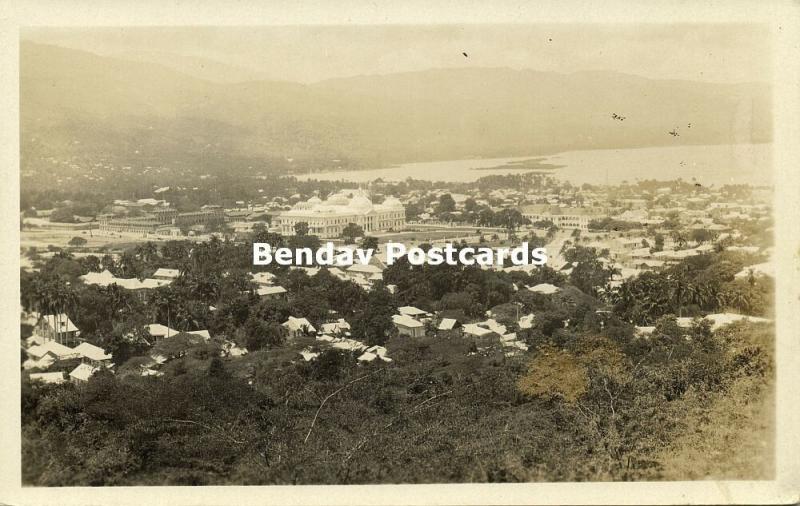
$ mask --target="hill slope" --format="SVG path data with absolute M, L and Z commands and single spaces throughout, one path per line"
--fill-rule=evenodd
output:
M 21 118 L 23 158 L 41 154 L 100 153 L 168 159 L 182 156 L 332 158 L 358 159 L 367 164 L 479 156 L 532 155 L 572 149 L 615 148 L 678 144 L 708 144 L 769 141 L 771 135 L 769 86 L 758 83 L 726 84 L 651 80 L 624 74 L 600 72 L 565 74 L 499 69 L 450 69 L 330 80 L 308 85 L 269 81 L 230 83 L 205 81 L 154 63 L 103 57 L 80 51 L 26 42 L 21 47 Z M 612 111 L 626 117 L 624 121 L 612 120 Z M 676 127 L 681 134 L 677 138 L 666 133 Z

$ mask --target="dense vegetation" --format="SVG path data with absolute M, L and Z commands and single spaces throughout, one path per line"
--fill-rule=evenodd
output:
M 772 325 L 736 324 L 714 333 L 699 319 L 689 329 L 676 325 L 675 314 L 692 315 L 728 307 L 725 298 L 674 297 L 675 290 L 694 293 L 674 276 L 726 292 L 745 283 L 744 294 L 768 292 L 763 280 L 730 281 L 728 275 L 754 259 L 743 254 L 715 253 L 686 260 L 668 271 L 644 275 L 622 284 L 635 297 L 605 298 L 603 289 L 611 275 L 591 248 L 574 248 L 566 253 L 581 274 L 567 277 L 548 268 L 508 273 L 461 266 L 412 266 L 402 261 L 385 270 L 385 282 L 397 285 L 396 296 L 379 287 L 368 292 L 323 270 L 315 274 L 269 266 L 289 293 L 289 300 L 260 300 L 253 292 L 249 246 L 215 239 L 207 243 L 169 242 L 159 246 L 143 244 L 116 259 L 58 254 L 22 280 L 23 304 L 30 309 L 66 308 L 87 339 L 114 352 L 117 373 L 97 373 L 86 386 L 33 384 L 23 375 L 23 470 L 25 482 L 39 485 L 250 484 L 673 479 L 690 477 L 692 470 L 703 469 L 706 477 L 751 478 L 765 472 L 758 453 L 751 460 L 735 454 L 733 441 L 748 439 L 729 410 L 747 405 L 744 415 L 750 439 L 769 441 L 771 423 L 768 399 L 773 385 Z M 531 347 L 529 354 L 508 357 L 496 337 L 474 339 L 442 335 L 417 339 L 396 336 L 390 318 L 397 306 L 408 304 L 468 321 L 481 320 L 488 309 Z M 289 315 L 307 317 L 315 326 L 333 316 L 351 321 L 354 336 L 370 344 L 386 344 L 393 363 L 358 364 L 352 353 L 330 350 L 308 363 L 297 352 L 315 343 L 312 337 L 288 338 L 280 324 Z M 158 267 L 180 268 L 181 278 L 141 299 L 115 287 L 83 286 L 79 275 L 107 268 L 119 276 L 147 276 Z M 180 330 L 209 329 L 213 337 L 209 343 L 179 334 L 151 349 L 142 326 L 156 321 Z M 647 306 L 657 330 L 648 338 L 635 337 L 633 326 L 646 300 L 672 302 Z M 138 372 L 152 350 L 170 358 L 159 377 L 142 377 Z M 524 288 L 545 281 L 563 288 L 555 295 L 534 294 Z M 231 341 L 251 351 L 242 358 L 219 352 Z M 532 312 L 537 316 L 531 329 L 517 329 L 517 316 Z M 288 238 L 295 245 L 313 245 L 315 236 Z M 279 241 L 260 229 L 253 240 Z M 730 455 L 725 466 L 711 455 Z M 726 438 L 714 437 L 712 429 L 726 433 Z M 750 306 L 768 303 L 757 297 Z M 602 310 L 615 303 L 614 314 Z
M 159 378 L 104 374 L 94 377 L 86 387 L 25 385 L 23 393 L 24 481 L 41 485 L 331 483 L 567 480 L 680 478 L 698 462 L 713 475 L 717 461 L 698 454 L 690 467 L 687 462 L 671 462 L 675 452 L 691 452 L 693 448 L 675 443 L 701 427 L 737 432 L 735 422 L 708 418 L 707 405 L 721 399 L 766 410 L 761 401 L 771 387 L 771 330 L 736 327 L 721 341 L 700 326 L 692 330 L 689 342 L 670 320 L 664 320 L 652 341 L 626 345 L 607 337 L 574 336 L 563 348 L 543 347 L 528 366 L 497 354 L 470 356 L 465 342 L 436 339 L 394 340 L 388 346 L 397 363 L 391 366 L 355 366 L 353 358 L 331 351 L 307 364 L 286 353 L 260 351 L 240 359 L 221 360 L 192 347 Z M 734 469 L 729 478 L 761 476 L 739 455 L 745 467 Z M 710 438 L 701 443 L 731 453 L 725 442 Z

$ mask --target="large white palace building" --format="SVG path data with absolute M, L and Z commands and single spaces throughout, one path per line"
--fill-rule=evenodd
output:
M 327 239 L 340 237 L 344 228 L 350 223 L 354 223 L 362 227 L 365 233 L 403 229 L 405 225 L 405 208 L 399 200 L 393 197 L 388 197 L 380 204 L 374 204 L 362 190 L 342 190 L 323 201 L 317 197 L 295 204 L 291 210 L 282 213 L 276 217 L 276 223 L 280 233 L 284 235 L 294 235 L 296 223 L 305 222 L 309 226 L 309 234 Z

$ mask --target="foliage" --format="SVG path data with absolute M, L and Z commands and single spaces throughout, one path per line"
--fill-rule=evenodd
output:
M 345 239 L 345 244 L 350 244 L 354 243 L 356 238 L 363 236 L 363 228 L 355 223 L 349 223 L 343 228 L 341 236 Z
M 773 281 L 768 278 L 735 279 L 734 275 L 755 259 L 737 253 L 723 252 L 690 257 L 669 268 L 656 272 L 646 272 L 623 283 L 615 296 L 615 312 L 625 319 L 641 325 L 650 325 L 659 317 L 670 313 L 690 316 L 705 312 L 718 312 L 731 309 L 737 312 L 758 316 L 768 316 L 772 306 Z

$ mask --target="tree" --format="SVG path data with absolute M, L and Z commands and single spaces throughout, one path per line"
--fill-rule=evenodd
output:
M 121 288 L 115 282 L 113 284 L 100 288 L 100 292 L 106 299 L 106 306 L 110 314 L 110 319 L 112 327 L 114 326 L 116 316 L 125 308 L 130 308 L 130 299 L 131 297 L 127 291 Z
M 309 229 L 308 223 L 306 222 L 299 222 L 294 225 L 295 236 L 304 236 L 308 235 Z
M 693 229 L 690 234 L 690 238 L 694 241 L 700 244 L 704 243 L 713 239 L 715 235 L 714 232 L 704 228 L 699 228 L 697 229 Z
M 72 210 L 69 208 L 61 208 L 54 210 L 50 216 L 50 222 L 67 223 L 75 223 L 75 219 Z
M 87 241 L 84 237 L 75 236 L 69 240 L 68 244 L 71 246 L 77 247 L 85 245 Z
M 151 241 L 147 241 L 146 243 L 137 245 L 134 251 L 135 256 L 144 262 L 148 263 L 152 262 L 158 258 L 158 249 L 155 243 Z
M 390 293 L 384 289 L 376 288 L 369 293 L 363 310 L 357 315 L 352 327 L 352 333 L 353 337 L 367 343 L 369 345 L 381 345 L 385 344 L 386 340 L 395 330 L 393 323 L 392 316 L 395 312 L 395 306 Z
M 251 316 L 246 322 L 238 339 L 239 343 L 245 347 L 248 351 L 256 351 L 261 349 L 275 347 L 281 345 L 285 341 L 286 329 L 281 325 L 275 322 L 269 322 L 263 321 Z
M 654 238 L 654 244 L 653 251 L 656 252 L 662 251 L 664 246 L 664 237 L 661 233 L 657 233 Z
M 496 220 L 494 211 L 487 207 L 482 209 L 478 214 L 477 219 L 477 224 L 481 226 L 493 226 Z
M 682 232 L 675 230 L 671 231 L 671 236 L 675 244 L 675 249 L 678 250 L 682 249 L 687 245 L 687 240 L 685 236 Z
M 378 238 L 370 236 L 367 236 L 362 239 L 361 248 L 365 250 L 373 250 L 377 251 L 379 246 Z
M 531 222 L 523 216 L 519 210 L 512 208 L 506 208 L 497 213 L 495 217 L 497 224 L 507 229 L 512 236 L 519 225 Z
M 356 238 L 363 236 L 363 228 L 355 223 L 348 223 L 344 228 L 341 235 L 345 240 L 345 244 L 350 244 L 354 243 Z
M 82 260 L 84 267 L 90 272 L 101 272 L 101 264 L 100 260 L 97 256 L 93 255 L 89 255 Z
M 157 288 L 151 292 L 148 298 L 148 305 L 153 313 L 152 318 L 156 321 L 166 321 L 167 327 L 171 327 L 174 310 L 178 303 L 177 296 L 171 287 L 167 286 Z
M 595 295 L 600 288 L 604 288 L 615 273 L 613 269 L 605 266 L 599 259 L 598 252 L 593 248 L 577 246 L 566 251 L 563 257 L 569 262 L 574 262 L 575 266 L 570 274 L 570 282 L 576 287 L 585 293 L 591 295 Z M 604 250 L 601 254 L 608 254 Z
M 554 223 L 550 220 L 536 220 L 538 221 L 534 221 L 532 225 L 536 228 L 541 229 L 548 229 L 554 226 Z
M 113 256 L 108 254 L 104 254 L 100 261 L 100 265 L 103 270 L 107 270 L 113 273 L 116 269 L 116 262 Z
M 64 343 L 64 336 L 61 331 L 62 325 L 62 316 L 76 307 L 77 298 L 69 283 L 57 278 L 46 279 L 42 278 L 38 278 L 34 282 L 34 298 L 35 304 L 41 313 L 53 314 L 54 334 L 55 340 L 62 344 Z
M 436 209 L 437 214 L 451 213 L 456 210 L 456 204 L 452 196 L 448 193 L 440 196 L 438 205 Z

